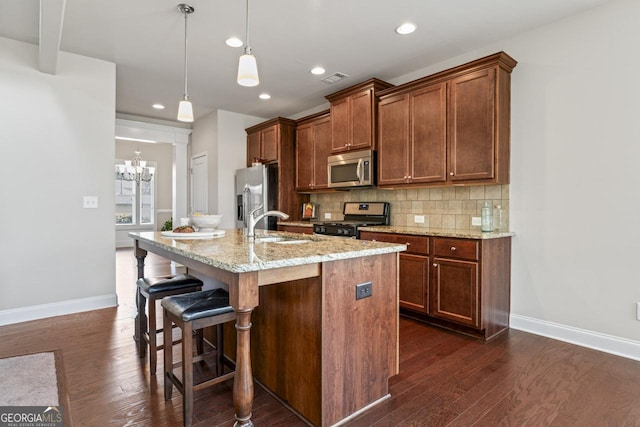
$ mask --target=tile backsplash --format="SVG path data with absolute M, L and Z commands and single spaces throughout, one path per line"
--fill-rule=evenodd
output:
M 390 203 L 391 225 L 467 230 L 479 230 L 481 226 L 472 226 L 472 217 L 480 217 L 482 208 L 487 201 L 492 209 L 499 204 L 502 209 L 502 231 L 509 230 L 509 185 L 488 185 L 486 186 L 469 186 L 388 190 L 376 189 L 353 190 L 330 193 L 311 194 L 311 202 L 317 203 L 317 220 L 326 220 L 325 214 L 330 212 L 332 220 L 341 220 L 343 216 L 342 211 L 344 202 L 384 201 Z M 414 221 L 416 215 L 424 217 L 424 223 L 418 223 Z

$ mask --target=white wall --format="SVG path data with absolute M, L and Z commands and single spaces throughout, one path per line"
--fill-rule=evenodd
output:
M 219 228 L 224 229 L 235 228 L 235 209 L 234 194 L 235 170 L 246 167 L 246 134 L 245 129 L 267 119 L 221 110 L 217 110 L 206 116 L 194 121 L 191 143 L 191 156 L 207 152 L 209 180 L 208 196 L 209 212 L 224 215 Z
M 510 211 L 511 230 L 515 232 L 512 261 L 512 326 L 640 359 L 640 323 L 636 319 L 636 302 L 640 300 L 640 279 L 635 268 L 640 254 L 640 175 L 637 170 L 640 159 L 640 124 L 638 102 L 640 98 L 640 57 L 638 53 L 640 2 L 620 0 L 498 43 L 391 81 L 397 85 L 502 50 L 514 57 L 519 62 L 512 75 L 512 107 Z
M 4 101 L 0 105 L 1 128 L 0 156 L 3 160 L 0 172 L 2 209 L 0 215 L 3 232 L 0 241 L 0 324 L 112 305 L 116 304 L 115 285 L 113 161 L 115 156 L 114 141 L 115 117 L 115 64 L 61 52 L 56 76 L 38 72 L 38 47 L 0 37 L 0 92 Z M 84 195 L 99 197 L 98 209 L 82 209 Z

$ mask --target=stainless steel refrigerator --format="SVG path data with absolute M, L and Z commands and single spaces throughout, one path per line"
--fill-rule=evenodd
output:
M 259 214 L 268 210 L 277 210 L 278 190 L 277 179 L 278 165 L 259 165 L 248 168 L 236 170 L 235 177 L 236 211 L 236 228 L 246 228 L 247 224 L 247 220 L 246 216 L 253 210 L 260 206 L 264 209 L 257 212 Z M 270 216 L 260 221 L 255 228 L 277 230 L 277 218 Z

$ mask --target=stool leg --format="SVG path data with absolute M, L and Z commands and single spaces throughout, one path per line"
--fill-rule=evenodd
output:
M 196 332 L 196 344 L 197 354 L 200 355 L 204 353 L 204 334 L 203 329 L 198 329 Z
M 216 345 L 217 359 L 216 363 L 217 371 L 217 375 L 220 376 L 223 374 L 224 368 L 224 352 L 223 347 L 224 343 L 223 334 L 223 324 L 218 324 L 216 327 Z
M 191 426 L 193 411 L 193 353 L 192 322 L 184 322 L 182 330 L 182 364 L 183 386 L 183 410 L 184 426 L 186 427 Z
M 156 375 L 157 359 L 157 331 L 156 308 L 156 298 L 149 298 L 148 309 L 148 322 L 149 328 L 148 333 L 149 349 L 149 353 L 150 375 Z M 171 337 L 170 340 L 171 343 Z
M 137 297 L 136 301 L 137 305 L 136 328 L 136 334 L 135 338 L 137 342 L 138 350 L 138 354 L 140 358 L 144 358 L 146 354 L 146 343 L 144 339 L 144 335 L 147 330 L 147 319 L 145 314 L 146 304 L 146 299 L 144 295 L 140 292 L 138 287 L 137 293 Z
M 169 400 L 171 399 L 173 387 L 173 382 L 168 374 L 173 372 L 173 345 L 164 345 L 164 349 L 163 353 L 164 357 L 164 399 Z M 164 342 L 171 342 L 172 328 L 172 321 L 170 320 L 166 310 L 163 310 L 163 338 Z

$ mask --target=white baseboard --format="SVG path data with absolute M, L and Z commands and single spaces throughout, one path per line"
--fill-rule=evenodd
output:
M 0 311 L 0 326 L 34 320 L 98 309 L 113 307 L 117 306 L 117 296 L 114 292 L 114 294 L 64 301 L 5 310 Z
M 510 327 L 519 330 L 578 345 L 600 351 L 631 359 L 640 361 L 640 342 L 618 337 L 546 321 L 519 315 L 510 314 Z

